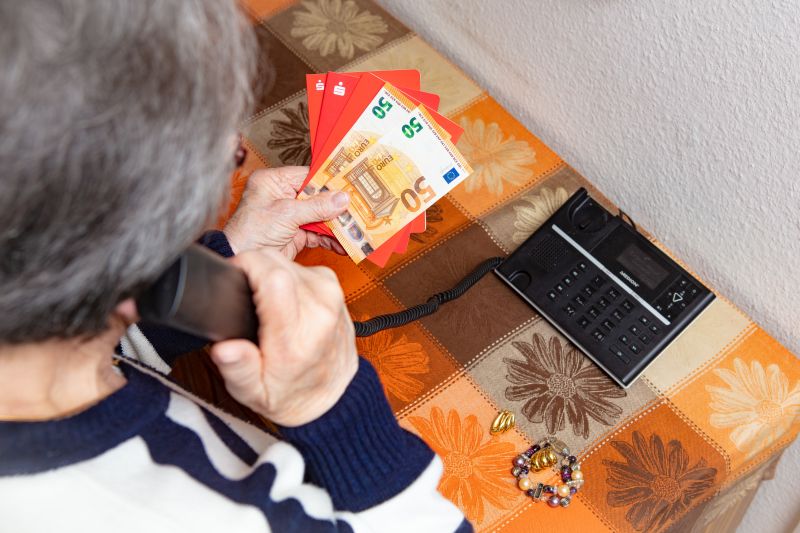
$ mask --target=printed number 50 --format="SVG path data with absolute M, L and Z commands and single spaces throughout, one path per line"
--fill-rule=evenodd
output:
M 423 203 L 431 202 L 435 197 L 435 191 L 425 184 L 425 177 L 419 177 L 414 184 L 414 189 L 407 189 L 403 190 L 400 196 L 401 200 L 406 208 L 410 212 L 415 212 L 419 210 Z
M 394 105 L 390 102 L 385 100 L 384 97 L 380 97 L 377 105 L 372 108 L 372 112 L 377 118 L 382 119 L 386 116 L 386 114 Z
M 408 124 L 402 126 L 402 131 L 407 138 L 413 138 L 416 132 L 420 132 L 423 128 L 421 124 L 417 121 L 416 117 L 412 117 Z

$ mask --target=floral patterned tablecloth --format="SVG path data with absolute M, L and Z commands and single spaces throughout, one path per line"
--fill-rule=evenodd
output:
M 770 474 L 780 453 L 797 435 L 800 403 L 800 362 L 721 295 L 629 390 L 619 389 L 587 359 L 495 278 L 488 275 L 463 297 L 417 323 L 359 340 L 360 353 L 375 364 L 401 425 L 420 435 L 444 459 L 445 471 L 439 490 L 462 509 L 478 530 L 532 531 L 725 530 L 735 527 L 761 480 Z M 384 270 L 316 249 L 302 253 L 299 262 L 331 266 L 340 278 L 353 318 L 360 319 L 401 309 L 451 285 L 484 258 L 508 254 L 581 185 L 612 209 L 609 201 L 469 78 L 405 26 L 369 0 L 247 0 L 259 41 L 277 73 L 272 85 L 259 87 L 257 112 L 243 129 L 251 155 L 233 183 L 234 204 L 249 173 L 259 167 L 310 163 L 304 74 L 311 72 L 414 68 L 422 73 L 423 90 L 441 94 L 441 112 L 465 128 L 458 146 L 476 170 L 471 178 L 428 211 L 427 232 L 413 236 L 407 254 L 394 257 Z M 555 433 L 581 455 L 587 484 L 568 509 L 550 509 L 523 496 L 510 475 L 511 459 L 532 441 Z M 222 404 L 229 402 L 203 366 L 191 362 L 176 371 L 178 379 Z M 489 436 L 488 427 L 501 407 L 517 413 L 517 429 L 500 436 Z M 263 79 L 270 78 L 263 62 Z

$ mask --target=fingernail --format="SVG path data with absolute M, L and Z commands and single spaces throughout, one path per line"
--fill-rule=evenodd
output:
M 349 195 L 344 192 L 338 192 L 333 196 L 333 201 L 334 205 L 338 208 L 343 208 L 349 204 Z
M 226 364 L 230 364 L 235 363 L 240 359 L 240 353 L 236 350 L 226 350 L 222 349 L 216 351 L 216 357 L 220 363 Z

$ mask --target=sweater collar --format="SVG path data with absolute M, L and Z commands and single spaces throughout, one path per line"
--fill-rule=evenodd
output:
M 171 391 L 156 379 L 132 366 L 124 363 L 120 365 L 128 381 L 124 386 L 96 404 L 72 416 L 43 422 L 0 422 L 0 476 L 40 473 L 90 459 L 104 453 L 136 435 L 149 423 L 166 411 Z

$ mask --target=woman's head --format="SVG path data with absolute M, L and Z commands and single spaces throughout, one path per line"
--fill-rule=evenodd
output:
M 106 328 L 108 317 L 118 302 L 151 279 L 215 216 L 224 199 L 233 160 L 235 128 L 249 110 L 251 77 L 254 69 L 253 37 L 234 0 L 29 0 L 0 3 L 0 344 L 31 342 L 49 338 L 96 334 Z

